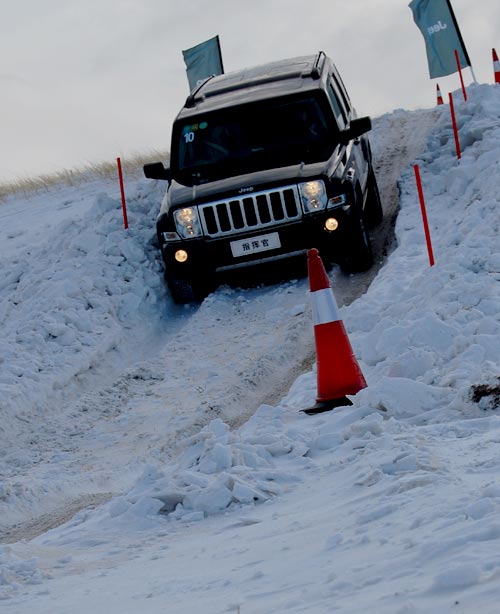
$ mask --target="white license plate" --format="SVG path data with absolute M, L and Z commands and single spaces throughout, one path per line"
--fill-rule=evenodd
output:
M 241 257 L 247 255 L 279 248 L 281 247 L 279 234 L 277 232 L 255 237 L 231 242 L 231 249 L 233 257 Z

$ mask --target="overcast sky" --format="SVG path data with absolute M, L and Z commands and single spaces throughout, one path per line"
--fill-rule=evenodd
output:
M 184 0 L 23 0 L 18 2 L 0 1 L 0 116 L 1 126 L 0 181 L 79 166 L 154 149 L 169 149 L 171 123 L 188 93 L 188 83 L 181 51 L 219 34 L 226 72 L 247 66 L 323 50 L 332 57 L 342 75 L 358 113 L 374 117 L 397 108 L 411 109 L 434 106 L 436 80 L 447 100 L 447 92 L 459 88 L 458 76 L 430 81 L 423 39 L 405 0 Z M 479 83 L 493 82 L 492 47 L 500 51 L 500 0 L 453 0 L 453 6 Z M 464 73 L 467 85 L 472 79 L 468 68 Z

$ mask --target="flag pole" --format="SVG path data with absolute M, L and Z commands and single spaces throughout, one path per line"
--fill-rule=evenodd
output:
M 216 36 L 217 42 L 217 43 L 220 59 L 221 70 L 221 74 L 224 74 L 224 68 L 223 64 L 222 53 L 219 35 Z
M 472 77 L 475 84 L 477 84 L 478 83 L 472 66 L 468 67 L 470 68 Z
M 457 21 L 451 4 L 451 0 L 446 0 L 453 22 L 464 54 L 466 60 L 471 72 L 474 83 L 477 84 L 477 82 L 470 58 L 469 56 Z

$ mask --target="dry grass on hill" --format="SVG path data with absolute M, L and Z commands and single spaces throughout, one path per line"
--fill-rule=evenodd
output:
M 72 170 L 66 169 L 56 172 L 28 178 L 21 178 L 5 183 L 0 183 L 0 202 L 8 196 L 13 194 L 22 193 L 27 194 L 47 190 L 55 185 L 64 184 L 72 186 L 96 178 L 110 178 L 117 177 L 117 164 L 114 160 L 106 162 L 89 164 L 78 169 Z M 123 173 L 129 176 L 138 177 L 142 174 L 142 168 L 143 164 L 156 161 L 167 161 L 169 156 L 168 152 L 152 150 L 146 153 L 140 153 L 121 159 Z

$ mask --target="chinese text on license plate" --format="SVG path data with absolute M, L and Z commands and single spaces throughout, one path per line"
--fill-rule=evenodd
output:
M 281 247 L 279 234 L 276 232 L 265 235 L 231 242 L 231 249 L 233 257 L 239 257 L 258 252 L 261 252 Z

